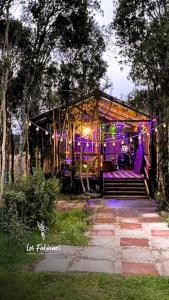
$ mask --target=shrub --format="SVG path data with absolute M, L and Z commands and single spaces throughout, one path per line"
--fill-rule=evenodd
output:
M 56 199 L 59 187 L 58 185 L 58 181 L 51 179 L 46 180 L 44 174 L 42 170 L 35 170 L 33 175 L 28 176 L 27 178 L 23 177 L 13 184 L 9 186 L 5 193 L 5 206 L 3 209 L 1 214 L 2 216 L 1 220 L 3 225 L 2 225 L 4 230 L 9 233 L 17 240 L 19 239 L 19 236 L 23 234 L 25 229 L 35 228 L 37 225 L 37 221 L 41 222 L 44 221 L 47 226 L 49 225 L 52 220 L 52 214 L 53 204 Z

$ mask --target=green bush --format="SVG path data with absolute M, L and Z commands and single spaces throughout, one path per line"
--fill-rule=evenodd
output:
M 35 170 L 33 175 L 27 177 L 23 177 L 13 184 L 9 186 L 5 193 L 5 205 L 1 213 L 1 219 L 2 225 L 4 230 L 9 233 L 17 240 L 19 239 L 19 236 L 23 234 L 25 229 L 36 228 L 37 226 L 37 221 L 41 222 L 44 221 L 45 225 L 49 226 L 52 221 L 52 211 L 54 202 L 56 199 L 59 188 L 58 181 L 51 179 L 46 180 L 44 174 L 42 170 Z

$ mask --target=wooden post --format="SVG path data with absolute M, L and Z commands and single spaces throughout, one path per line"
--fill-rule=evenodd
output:
M 72 151 L 72 169 L 71 180 L 72 190 L 74 194 L 75 192 L 75 160 L 74 145 L 75 147 L 74 140 L 74 125 L 72 121 L 71 126 L 71 135 L 72 145 L 71 143 Z

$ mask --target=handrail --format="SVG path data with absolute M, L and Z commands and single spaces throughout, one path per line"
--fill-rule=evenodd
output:
M 145 174 L 147 179 L 149 179 L 149 175 L 147 170 L 145 166 L 144 168 Z
M 149 188 L 147 182 L 148 181 L 144 179 L 144 181 L 147 193 L 147 194 L 149 198 L 150 194 Z
M 150 162 L 148 160 L 146 155 L 144 155 L 144 158 L 146 163 L 149 168 L 150 166 Z

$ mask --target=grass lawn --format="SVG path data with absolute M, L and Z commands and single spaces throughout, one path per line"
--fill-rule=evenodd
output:
M 0 291 L 1 299 L 5 300 L 10 299 L 22 300 L 23 299 L 40 299 L 75 300 L 110 300 L 114 299 L 119 300 L 169 300 L 169 280 L 168 278 L 131 276 L 129 277 L 115 276 L 103 274 L 47 274 L 25 273 L 24 272 L 10 273 L 4 273 L 0 273 Z
M 0 271 L 7 270 L 11 270 L 12 271 L 17 270 L 21 270 L 24 265 L 30 264 L 35 261 L 39 258 L 35 250 L 34 253 L 27 254 L 27 244 L 34 246 L 35 249 L 37 244 L 62 245 L 72 245 L 83 246 L 88 244 L 88 237 L 84 235 L 88 227 L 86 221 L 86 211 L 82 210 L 71 210 L 73 211 L 61 212 L 54 212 L 54 219 L 55 221 L 52 226 L 48 229 L 46 233 L 46 238 L 43 242 L 39 232 L 35 231 L 30 233 L 25 234 L 25 235 L 20 242 L 11 245 L 9 241 L 9 237 L 1 232 L 0 233 Z
M 16 244 L 12 246 L 9 242 L 9 237 L 1 233 L 0 236 L 0 299 L 7 300 L 36 299 L 40 300 L 43 299 L 52 300 L 50 299 L 63 300 L 110 300 L 114 299 L 119 300 L 169 300 L 169 278 L 163 278 L 147 276 L 148 277 L 134 276 L 125 277 L 117 275 L 97 274 L 86 274 L 72 273 L 68 274 L 48 273 L 30 273 L 28 266 L 40 258 L 37 254 L 26 254 L 26 245 L 28 242 L 31 244 L 43 243 L 39 233 L 35 232 L 24 236 L 21 244 Z M 85 219 L 86 213 L 83 211 L 76 210 L 69 212 L 56 212 L 56 221 L 53 227 L 48 231 L 45 243 L 79 245 L 87 245 L 87 239 L 84 233 L 87 228 Z

